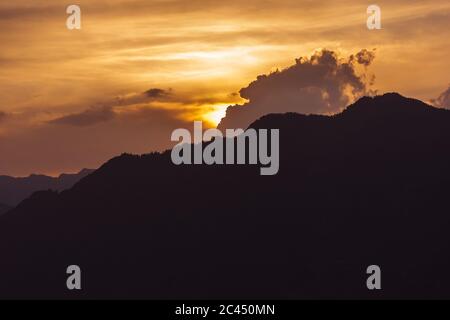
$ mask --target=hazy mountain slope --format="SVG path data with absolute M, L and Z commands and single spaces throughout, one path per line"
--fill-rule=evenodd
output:
M 0 176 L 0 201 L 11 206 L 15 206 L 24 199 L 28 197 L 33 193 L 40 190 L 54 190 L 61 191 L 71 187 L 82 178 L 93 172 L 95 170 L 88 169 L 84 169 L 76 174 L 61 174 L 58 178 L 42 175 L 31 175 L 28 177 L 21 177 L 19 178 L 7 176 Z
M 259 166 L 175 166 L 170 162 L 170 152 L 141 156 L 123 155 L 112 160 L 65 192 L 37 192 L 11 212 L 0 217 L 0 250 L 3 254 L 0 269 L 0 297 L 130 298 L 367 298 L 450 297 L 450 232 L 450 205 L 448 199 L 450 188 L 450 111 L 433 108 L 419 101 L 404 98 L 397 94 L 387 94 L 379 97 L 362 99 L 340 114 L 332 117 L 291 114 L 265 116 L 251 126 L 257 128 L 278 128 L 280 132 L 280 172 L 274 176 L 259 176 Z M 65 267 L 76 263 L 83 269 L 83 291 L 76 293 L 65 290 Z M 375 292 L 366 289 L 366 267 L 373 264 L 381 265 L 383 290 Z

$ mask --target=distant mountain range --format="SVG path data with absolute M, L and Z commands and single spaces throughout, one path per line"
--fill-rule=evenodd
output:
M 82 169 L 79 173 L 73 174 L 62 174 L 58 177 L 53 177 L 42 175 L 36 175 L 34 174 L 27 177 L 20 177 L 0 176 L 0 203 L 8 204 L 7 206 L 13 207 L 32 194 L 37 191 L 44 190 L 49 190 L 62 191 L 71 187 L 82 178 L 95 171 L 91 169 Z M 1 207 L 0 212 L 1 214 Z
M 64 192 L 44 191 L 36 193 L 8 213 L 0 216 L 0 297 L 13 298 L 235 298 L 450 298 L 450 111 L 432 107 L 420 101 L 390 93 L 382 96 L 362 98 L 336 116 L 281 114 L 267 115 L 253 123 L 252 128 L 280 129 L 280 170 L 276 176 L 260 176 L 259 165 L 176 166 L 171 163 L 170 151 L 139 156 L 124 154 L 111 160 Z M 82 272 L 82 291 L 76 292 L 65 289 L 66 267 L 73 264 L 80 265 Z M 371 291 L 366 288 L 367 266 L 380 265 L 382 273 L 382 291 Z

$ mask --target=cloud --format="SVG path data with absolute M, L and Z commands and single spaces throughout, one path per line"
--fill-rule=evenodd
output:
M 371 64 L 375 57 L 375 49 L 374 51 L 370 51 L 366 49 L 363 49 L 355 55 L 354 56 L 352 55 L 350 56 L 350 60 L 352 63 L 353 59 L 356 59 L 357 63 L 361 64 L 365 66 L 369 66 Z
M 145 108 L 137 110 L 125 110 L 119 112 L 109 121 L 100 124 L 81 127 L 74 125 L 52 125 L 45 123 L 31 127 L 27 126 L 10 134 L 7 139 L 0 139 L 0 148 L 2 156 L 0 160 L 0 174 L 20 176 L 26 176 L 32 173 L 58 174 L 62 172 L 75 172 L 84 167 L 96 168 L 109 159 L 124 152 L 139 154 L 165 150 L 173 146 L 174 142 L 170 139 L 172 131 L 178 128 L 191 128 L 193 123 L 180 119 L 179 113 L 170 110 Z
M 174 99 L 172 92 L 172 88 L 167 90 L 158 88 L 151 88 L 144 92 L 136 93 L 131 93 L 115 97 L 113 101 L 107 103 L 107 105 L 124 107 L 133 105 L 142 104 L 147 104 L 154 101 L 164 102 L 169 101 Z
M 144 92 L 136 93 L 132 93 L 116 96 L 111 99 L 107 99 L 101 102 L 97 102 L 98 106 L 79 112 L 64 115 L 44 122 L 48 124 L 69 125 L 71 126 L 82 127 L 92 126 L 101 123 L 110 121 L 119 116 L 123 117 L 124 114 L 144 114 L 149 115 L 149 110 L 167 109 L 172 111 L 175 118 L 185 118 L 186 114 L 204 113 L 205 108 L 204 104 L 213 104 L 218 101 L 220 101 L 220 97 L 214 98 L 190 97 L 189 92 L 181 94 L 173 94 L 173 89 L 152 88 Z
M 431 100 L 431 102 L 434 106 L 442 108 L 446 108 L 450 109 L 450 85 L 447 89 L 447 90 L 440 94 L 438 98 L 434 99 Z
M 157 88 L 154 88 L 147 90 L 145 93 L 146 96 L 150 98 L 157 99 L 164 98 L 170 95 L 171 94 L 171 90 L 166 90 Z
M 76 114 L 72 114 L 54 119 L 49 121 L 49 123 L 84 127 L 85 126 L 90 126 L 99 123 L 109 121 L 115 117 L 115 113 L 111 107 L 102 107 L 100 108 L 92 108 Z
M 248 86 L 239 91 L 241 97 L 250 101 L 243 105 L 235 105 L 227 108 L 226 116 L 219 125 L 219 129 L 232 128 L 245 128 L 254 121 L 266 114 L 271 113 L 297 112 L 307 114 L 330 114 L 337 113 L 351 102 L 363 95 L 372 93 L 369 87 L 373 77 L 367 82 L 366 70 L 359 76 L 356 71 L 357 65 L 369 66 L 375 57 L 375 52 L 364 49 L 346 59 L 340 58 L 337 53 L 329 50 L 323 50 L 314 54 L 309 58 L 302 58 L 296 59 L 296 64 L 280 71 L 278 70 L 267 75 L 261 75 Z
M 1 122 L 6 119 L 7 115 L 8 117 L 7 113 L 0 111 L 0 122 Z
M 0 17 L 2 20 L 11 19 L 20 19 L 32 17 L 48 17 L 56 15 L 61 12 L 61 8 L 57 6 L 51 6 L 45 5 L 39 6 L 35 6 L 32 4 L 23 6 L 19 5 L 4 7 L 0 7 Z

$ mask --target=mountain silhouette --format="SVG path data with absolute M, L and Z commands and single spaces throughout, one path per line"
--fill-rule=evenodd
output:
M 261 176 L 256 165 L 172 165 L 170 152 L 136 155 L 124 154 L 111 160 L 66 191 L 39 191 L 0 218 L 0 297 L 11 298 L 256 298 L 450 298 L 450 206 L 449 202 L 450 186 L 450 111 L 434 108 L 420 101 L 391 93 L 375 97 L 364 97 L 339 114 L 332 116 L 289 114 L 270 114 L 256 121 L 250 127 L 280 129 L 280 170 L 276 176 Z M 82 269 L 82 291 L 66 290 L 66 267 L 75 264 Z M 382 272 L 382 290 L 369 291 L 366 286 L 366 268 L 371 265 L 379 265 Z
M 11 209 L 11 207 L 5 204 L 1 203 L 0 204 L 0 215 L 4 213 L 5 213 Z
M 84 169 L 75 174 L 62 174 L 58 177 L 52 177 L 44 175 L 39 175 L 33 174 L 27 177 L 20 177 L 0 176 L 0 202 L 7 204 L 10 206 L 15 206 L 23 200 L 27 198 L 37 191 L 50 189 L 53 190 L 60 191 L 71 188 L 72 186 L 82 178 L 95 171 L 91 169 Z

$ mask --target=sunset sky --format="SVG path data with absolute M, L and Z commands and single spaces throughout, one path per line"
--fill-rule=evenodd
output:
M 75 3 L 58 0 L 19 0 L 0 3 L 0 174 L 23 176 L 33 173 L 56 175 L 62 172 L 75 172 L 84 167 L 95 168 L 110 158 L 123 152 L 145 153 L 170 147 L 170 132 L 175 128 L 192 127 L 192 120 L 202 120 L 215 127 L 224 115 L 227 106 L 255 101 L 262 105 L 275 82 L 284 86 L 283 74 L 273 81 L 260 82 L 240 95 L 239 91 L 257 79 L 258 75 L 267 74 L 293 66 L 301 56 L 309 59 L 292 72 L 300 78 L 315 64 L 312 57 L 323 49 L 331 50 L 339 60 L 338 67 L 352 56 L 365 49 L 374 54 L 369 64 L 355 63 L 354 71 L 365 85 L 356 93 L 349 95 L 348 103 L 362 93 L 394 91 L 429 102 L 439 101 L 441 107 L 447 107 L 450 78 L 450 4 L 449 0 L 419 1 L 377 1 L 382 13 L 382 30 L 368 30 L 366 26 L 368 1 L 252 0 L 241 1 L 179 0 L 79 0 Z M 67 30 L 66 25 L 66 6 L 78 3 L 82 12 L 82 30 Z M 296 97 L 276 87 L 266 111 L 275 112 L 285 96 Z M 325 82 L 308 83 L 309 75 L 301 88 L 310 89 Z M 338 73 L 338 85 L 355 83 Z M 332 94 L 320 87 L 320 97 Z M 328 111 L 335 112 L 343 105 L 337 104 Z

